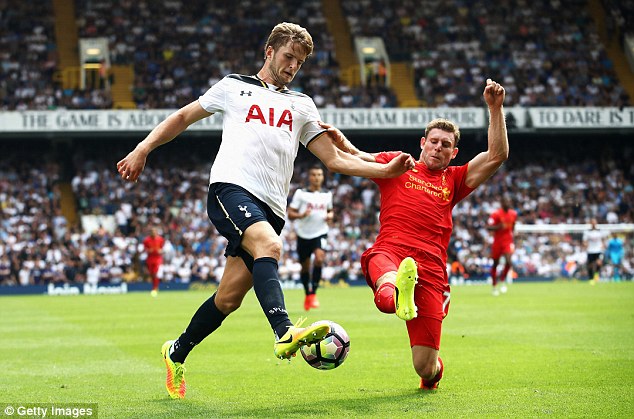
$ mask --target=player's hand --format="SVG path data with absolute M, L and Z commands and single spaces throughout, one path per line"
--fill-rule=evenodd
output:
M 330 137 L 334 145 L 341 150 L 348 153 L 352 153 L 352 150 L 347 147 L 347 143 L 345 135 L 337 128 L 330 124 L 328 124 L 322 121 L 319 121 L 319 125 L 326 130 L 326 134 Z
M 489 108 L 498 108 L 502 107 L 505 97 L 505 90 L 502 85 L 489 79 L 487 79 L 485 88 L 483 94 L 483 96 Z
M 146 163 L 147 155 L 138 149 L 134 149 L 124 158 L 117 163 L 117 170 L 124 181 L 136 182 L 144 169 Z
M 399 176 L 415 167 L 415 160 L 410 154 L 406 153 L 401 153 L 386 164 L 387 173 L 387 177 L 395 177 Z
M 308 217 L 311 213 L 312 210 L 309 207 L 304 213 L 302 218 L 304 218 Z

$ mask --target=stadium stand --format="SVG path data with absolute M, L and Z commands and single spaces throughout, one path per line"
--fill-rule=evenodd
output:
M 158 224 L 168 240 L 164 280 L 217 282 L 222 272 L 224 239 L 210 226 L 204 210 L 209 166 L 214 154 L 212 145 L 190 147 L 186 155 L 175 147 L 155 152 L 140 184 L 123 184 L 113 167 L 129 148 L 131 143 L 108 137 L 105 143 L 85 137 L 55 143 L 38 137 L 0 141 L 0 285 L 83 283 L 111 283 L 140 280 L 143 276 L 141 241 L 148 225 Z M 429 1 L 423 9 L 415 1 L 363 1 L 341 2 L 351 35 L 380 35 L 385 41 L 392 59 L 412 61 L 420 100 L 427 106 L 481 106 L 479 79 L 490 75 L 504 81 L 511 104 L 530 106 L 623 106 L 631 102 L 616 76 L 582 1 L 537 2 L 539 7 L 512 0 L 495 5 L 478 1 L 468 8 L 461 2 Z M 167 2 L 76 0 L 78 36 L 105 36 L 109 39 L 113 65 L 133 66 L 135 78 L 132 98 L 139 109 L 175 108 L 191 101 L 224 75 L 231 72 L 252 73 L 258 68 L 263 39 L 282 13 L 278 1 L 232 3 L 230 12 L 225 2 L 197 0 Z M 605 143 L 608 133 L 592 140 L 545 143 L 529 136 L 527 145 L 512 137 L 511 160 L 492 180 L 455 208 L 455 231 L 449 257 L 462 263 L 471 278 L 483 277 L 488 271 L 486 217 L 502 194 L 514 200 L 523 224 L 582 224 L 595 217 L 601 224 L 634 222 L 633 149 L 626 141 Z M 55 74 L 59 67 L 52 1 L 42 1 L 38 9 L 18 0 L 0 0 L 0 110 L 107 109 L 115 106 L 109 90 L 66 88 Z M 362 87 L 344 84 L 335 42 L 320 0 L 287 2 L 294 15 L 285 17 L 307 26 L 315 38 L 316 55 L 306 63 L 293 86 L 313 96 L 319 107 L 390 107 L 398 104 L 395 92 L 383 86 Z M 329 174 L 328 187 L 336 192 L 336 220 L 329 234 L 331 246 L 323 276 L 327 281 L 362 280 L 358 259 L 378 231 L 378 190 L 371 181 Z M 518 234 L 516 272 L 521 276 L 583 275 L 584 254 L 579 234 Z M 603 1 L 616 36 L 631 28 L 631 2 Z M 280 271 L 284 279 L 295 280 L 298 274 L 292 229 L 288 223 L 283 234 L 285 249 Z M 300 154 L 291 192 L 303 182 L 302 174 L 312 161 L 307 152 Z M 634 241 L 629 234 L 625 272 L 634 277 Z M 391 147 L 407 149 L 404 138 L 386 137 Z M 467 140 L 460 156 L 470 156 Z
M 198 281 L 213 283 L 219 279 L 222 271 L 224 239 L 218 235 L 207 220 L 205 209 L 207 178 L 211 158 L 208 144 L 198 146 L 191 139 L 186 153 L 177 153 L 175 146 L 157 150 L 138 185 L 121 182 L 112 168 L 129 147 L 129 143 L 91 144 L 79 140 L 74 146 L 72 187 L 77 200 L 78 214 L 85 216 L 110 217 L 114 222 L 111 228 L 97 223 L 92 229 L 67 223 L 60 215 L 59 173 L 58 154 L 44 146 L 45 165 L 37 164 L 26 149 L 15 151 L 15 144 L 6 144 L 1 162 L 0 203 L 2 209 L 1 252 L 11 263 L 10 274 L 2 274 L 4 258 L 0 258 L 0 273 L 3 285 L 78 282 L 92 280 L 98 283 L 141 280 L 143 276 L 142 251 L 139 245 L 151 225 L 159 226 L 167 240 L 164 280 L 183 282 Z M 500 172 L 454 210 L 455 230 L 449 257 L 461 262 L 470 278 L 482 278 L 488 271 L 489 234 L 485 228 L 487 218 L 501 195 L 510 196 L 519 212 L 519 221 L 524 224 L 586 223 L 590 218 L 597 218 L 601 224 L 634 222 L 634 175 L 630 163 L 634 149 L 626 145 L 617 153 L 590 149 L 588 153 L 562 153 L 566 145 L 548 147 L 541 153 L 529 153 L 525 146 L 516 145 L 516 154 Z M 378 230 L 378 191 L 373 182 L 364 179 L 329 174 L 328 186 L 335 194 L 335 221 L 329 234 L 331 245 L 323 277 L 332 282 L 362 280 L 359 264 L 360 255 L 372 242 Z M 516 274 L 522 277 L 551 277 L 567 274 L 571 262 L 577 269 L 576 276 L 583 276 L 584 253 L 580 234 L 520 234 L 516 242 Z M 291 224 L 287 223 L 283 236 L 285 248 L 281 271 L 283 279 L 293 281 L 298 272 Z M 302 176 L 313 161 L 308 152 L 301 152 L 291 190 L 305 183 Z M 630 234 L 628 241 L 628 257 L 624 266 L 626 278 L 634 276 L 634 243 Z M 463 151 L 468 159 L 469 149 Z
M 537 106 L 627 106 L 630 102 L 629 96 L 620 83 L 598 35 L 593 18 L 589 15 L 586 0 L 536 1 L 526 8 L 526 3 L 520 0 L 464 2 L 428 1 L 423 8 L 414 0 L 365 0 L 357 2 L 342 2 L 353 35 L 379 36 L 384 39 L 393 60 L 411 62 L 415 73 L 415 83 L 419 98 L 427 106 L 481 106 L 480 84 L 488 76 L 506 85 L 508 105 Z
M 381 36 L 384 40 L 396 70 L 406 61 L 414 76 L 414 89 L 424 106 L 481 106 L 479 83 L 486 77 L 496 78 L 507 86 L 508 105 L 541 106 L 628 106 L 630 97 L 619 81 L 584 0 L 542 1 L 528 9 L 519 0 L 508 0 L 500 3 L 476 2 L 467 8 L 460 2 L 429 1 L 423 9 L 413 0 L 365 1 L 357 2 L 328 2 L 329 7 L 343 7 L 349 28 L 342 36 Z M 183 1 L 151 2 L 76 0 L 74 4 L 77 16 L 75 29 L 80 37 L 108 37 L 113 67 L 127 66 L 133 68 L 131 96 L 135 106 L 143 109 L 178 108 L 201 94 L 216 80 L 231 72 L 249 74 L 257 70 L 264 38 L 282 14 L 279 2 L 271 0 L 237 6 L 215 1 Z M 0 82 L 0 105 L 7 110 L 66 108 L 71 109 L 109 109 L 116 105 L 108 88 L 83 89 L 63 85 L 56 73 L 61 71 L 57 56 L 63 54 L 56 43 L 54 15 L 51 0 L 43 1 L 36 12 L 19 0 L 5 0 L 0 6 L 3 31 Z M 285 2 L 284 17 L 308 27 L 315 38 L 315 56 L 308 61 L 293 86 L 311 95 L 319 107 L 393 107 L 399 103 L 393 88 L 377 85 L 364 87 L 345 82 L 336 52 L 336 43 L 349 43 L 350 39 L 336 40 L 329 29 L 321 0 Z M 625 33 L 632 12 L 625 3 L 605 1 L 608 28 L 616 27 L 619 34 Z M 402 82 L 395 76 L 394 85 Z

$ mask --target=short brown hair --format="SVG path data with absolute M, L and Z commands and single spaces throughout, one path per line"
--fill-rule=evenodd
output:
M 449 120 L 441 118 L 437 118 L 428 123 L 425 132 L 425 137 L 427 137 L 430 131 L 437 128 L 446 132 L 453 133 L 455 140 L 454 147 L 457 146 L 460 139 L 460 132 L 458 127 L 456 124 Z
M 306 29 L 299 25 L 287 22 L 283 22 L 276 25 L 269 36 L 264 47 L 265 52 L 269 45 L 276 50 L 291 41 L 295 44 L 299 44 L 307 57 L 311 55 L 313 50 L 313 41 L 311 36 Z

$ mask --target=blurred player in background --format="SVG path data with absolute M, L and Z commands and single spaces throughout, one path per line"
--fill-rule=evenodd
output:
M 374 245 L 362 255 L 361 263 L 367 281 L 374 291 L 374 303 L 381 312 L 394 313 L 406 322 L 415 370 L 421 379 L 420 388 L 428 390 L 436 388 L 443 375 L 444 367 L 439 355 L 442 322 L 449 310 L 450 296 L 446 260 L 453 225 L 452 210 L 454 206 L 490 177 L 508 159 L 509 147 L 503 109 L 505 90 L 500 84 L 488 79 L 483 94 L 489 109 L 488 149 L 463 166 L 448 166 L 458 153 L 459 129 L 453 122 L 443 119 L 433 120 L 427 125 L 424 136 L 420 141 L 421 153 L 414 169 L 394 179 L 374 179 L 381 193 L 380 230 Z M 388 162 L 399 154 L 392 152 L 370 154 L 359 151 L 334 127 L 321 123 L 329 131 L 336 145 L 343 150 L 370 161 Z
M 169 340 L 163 344 L 162 352 L 167 371 L 166 387 L 171 398 L 185 398 L 184 362 L 191 350 L 221 325 L 225 318 L 239 307 L 248 291 L 252 288 L 275 335 L 274 353 L 277 358 L 289 359 L 303 346 L 320 340 L 331 330 L 326 321 L 302 328 L 301 321 L 294 325 L 289 319 L 279 278 L 278 265 L 282 249 L 281 232 L 285 221 L 287 201 L 294 164 L 300 143 L 319 158 L 330 171 L 356 176 L 381 178 L 399 176 L 415 165 L 412 156 L 403 153 L 387 164 L 371 163 L 339 150 L 319 124 L 320 115 L 312 99 L 304 94 L 291 91 L 287 87 L 313 50 L 313 41 L 307 30 L 299 25 L 284 22 L 275 26 L 264 46 L 264 64 L 255 75 L 230 74 L 212 86 L 205 94 L 172 114 L 153 129 L 116 167 L 123 180 L 136 182 L 145 166 L 147 157 L 152 150 L 170 141 L 194 123 L 215 113 L 221 113 L 223 120 L 222 139 L 219 150 L 211 168 L 207 208 L 209 218 L 220 234 L 227 239 L 226 266 L 217 291 L 198 308 L 184 332 L 175 341 Z M 248 331 L 236 346 L 248 345 Z
M 511 204 L 508 198 L 503 198 L 501 202 L 501 207 L 490 215 L 487 224 L 487 228 L 493 232 L 493 242 L 491 248 L 491 252 L 492 264 L 490 274 L 492 279 L 493 295 L 497 296 L 501 293 L 507 292 L 507 288 L 505 282 L 508 274 L 512 267 L 512 258 L 515 248 L 513 235 L 518 212 L 511 208 Z M 499 260 L 503 256 L 505 260 L 503 271 L 499 277 L 497 271 Z M 501 283 L 498 289 L 498 281 Z
M 143 247 L 147 257 L 146 256 L 145 264 L 151 279 L 152 285 L 151 296 L 156 297 L 158 293 L 160 281 L 159 275 L 159 271 L 163 263 L 163 248 L 165 244 L 164 238 L 160 236 L 156 227 L 152 227 L 150 230 L 150 235 L 143 240 Z
M 586 248 L 587 260 L 587 272 L 590 283 L 592 285 L 599 281 L 601 268 L 603 263 L 602 258 L 604 251 L 604 233 L 597 228 L 597 220 L 593 218 L 590 222 L 591 228 L 583 233 L 583 242 Z
M 617 233 L 613 233 L 610 239 L 607 244 L 606 251 L 606 256 L 607 262 L 610 266 L 612 270 L 611 275 L 612 280 L 619 282 L 622 274 L 621 270 L 624 254 L 624 243 L 623 238 L 619 237 Z
M 316 295 L 322 275 L 322 268 L 325 257 L 327 235 L 329 228 L 329 223 L 333 218 L 333 201 L 332 192 L 323 190 L 324 176 L 323 169 L 319 166 L 312 166 L 308 172 L 308 179 L 309 185 L 307 189 L 296 189 L 288 209 L 288 218 L 295 221 L 294 225 L 297 236 L 297 250 L 301 268 L 300 276 L 305 292 L 304 310 L 308 311 L 312 308 L 319 308 L 320 305 Z M 312 271 L 311 268 L 311 256 L 312 258 Z

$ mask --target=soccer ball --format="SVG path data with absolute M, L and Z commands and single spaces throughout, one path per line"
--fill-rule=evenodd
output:
M 330 331 L 322 340 L 315 344 L 308 346 L 303 346 L 300 350 L 303 357 L 309 365 L 315 368 L 323 370 L 330 370 L 336 368 L 343 363 L 347 356 L 350 348 L 350 340 L 346 331 L 338 324 L 329 320 Z

